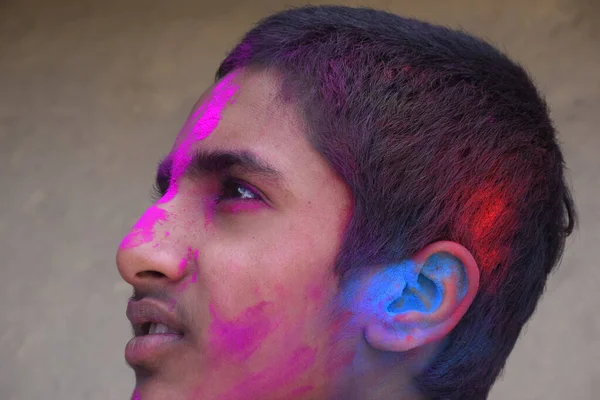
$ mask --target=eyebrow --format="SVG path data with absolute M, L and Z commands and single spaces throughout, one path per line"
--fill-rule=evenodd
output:
M 281 172 L 254 153 L 248 150 L 236 151 L 230 151 L 208 150 L 198 149 L 193 153 L 192 158 L 186 167 L 183 175 L 192 175 L 199 176 L 209 174 L 219 174 L 227 172 L 235 168 L 241 172 L 255 175 L 276 185 L 281 185 L 283 180 L 283 176 Z M 161 182 L 169 182 L 171 177 L 173 161 L 172 157 L 169 156 L 160 162 L 157 171 L 156 180 L 157 184 Z

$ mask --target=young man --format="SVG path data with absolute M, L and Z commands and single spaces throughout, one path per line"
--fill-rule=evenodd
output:
M 119 272 L 135 291 L 126 311 L 136 333 L 125 349 L 126 361 L 135 369 L 137 383 L 133 399 L 484 399 L 498 376 L 525 322 L 530 318 L 576 220 L 571 196 L 563 176 L 563 158 L 545 105 L 524 70 L 489 45 L 463 33 L 375 10 L 338 7 L 308 7 L 285 11 L 260 21 L 241 41 L 219 67 L 215 83 L 200 98 L 164 161 L 159 165 L 157 179 L 158 198 L 122 242 L 117 257 Z

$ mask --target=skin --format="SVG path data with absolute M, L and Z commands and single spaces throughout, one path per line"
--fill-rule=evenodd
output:
M 150 399 L 366 399 L 389 398 L 390 394 L 419 399 L 410 379 L 435 352 L 440 340 L 457 324 L 477 292 L 478 269 L 467 250 L 453 242 L 437 242 L 400 265 L 377 267 L 341 288 L 332 268 L 353 211 L 351 191 L 308 142 L 294 105 L 280 101 L 278 77 L 265 71 L 236 71 L 207 90 L 196 104 L 167 157 L 172 163 L 169 189 L 143 215 L 123 241 L 117 254 L 117 265 L 122 278 L 133 286 L 139 298 L 151 298 L 166 303 L 187 328 L 183 343 L 161 357 L 133 367 L 137 378 L 133 398 Z M 228 185 L 225 192 L 220 174 L 187 171 L 196 151 L 250 151 L 279 171 L 279 181 L 235 167 L 227 173 L 243 186 Z M 386 311 L 389 304 L 405 296 L 408 285 L 427 269 L 428 259 L 442 251 L 456 256 L 440 268 L 446 272 L 430 279 L 445 290 L 414 289 L 436 309 Z

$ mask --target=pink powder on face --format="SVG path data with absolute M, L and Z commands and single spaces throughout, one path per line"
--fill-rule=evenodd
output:
M 250 375 L 245 379 L 221 397 L 220 400 L 233 400 L 255 398 L 260 398 L 261 394 L 274 392 L 292 383 L 310 368 L 315 363 L 316 359 L 317 349 L 305 346 L 296 350 L 290 357 L 279 362 L 274 363 L 260 372 Z M 299 389 L 307 391 L 308 386 Z M 294 396 L 298 396 L 297 392 Z M 311 391 L 314 388 L 310 387 Z
M 188 120 L 185 127 L 178 136 L 178 142 L 181 138 L 181 142 L 173 154 L 172 160 L 173 160 L 172 168 L 170 172 L 171 176 L 169 184 L 169 188 L 163 197 L 156 204 L 162 204 L 167 203 L 174 199 L 178 192 L 178 181 L 184 173 L 192 159 L 194 146 L 197 142 L 207 138 L 217 127 L 222 117 L 222 113 L 226 105 L 233 102 L 232 98 L 236 94 L 239 89 L 239 85 L 233 85 L 232 80 L 237 76 L 238 72 L 232 72 L 222 79 L 214 88 L 209 99 L 200 105 Z
M 316 303 L 320 303 L 324 297 L 324 293 L 323 289 L 319 286 L 314 286 L 310 288 L 309 289 L 309 297 Z
M 197 268 L 197 262 L 199 253 L 199 249 L 193 250 L 192 248 L 188 248 L 187 256 L 180 261 L 178 269 L 181 276 L 185 275 L 188 268 L 188 262 L 193 258 L 194 262 L 194 266 Z M 193 283 L 197 281 L 198 272 L 196 268 L 192 273 L 189 279 L 183 281 L 181 285 L 177 289 L 178 293 L 184 291 L 189 283 Z
M 162 224 L 168 219 L 168 215 L 166 211 L 156 206 L 152 206 L 146 211 L 122 241 L 120 247 L 122 249 L 128 249 L 136 247 L 154 240 L 154 231 L 156 224 Z
M 195 269 L 190 279 L 190 282 L 193 283 L 197 281 L 198 275 L 198 263 L 197 263 L 199 255 L 199 251 L 197 248 L 194 252 L 193 250 L 193 258 L 195 262 Z
M 165 204 L 169 202 L 174 198 L 177 193 L 177 184 L 174 179 L 175 178 L 171 177 L 169 185 L 169 188 L 163 197 L 159 199 L 156 203 L 157 204 Z
M 225 107 L 237 92 L 240 86 L 232 84 L 232 80 L 237 76 L 237 72 L 233 72 L 224 77 L 215 87 L 208 102 L 203 104 L 194 114 L 190 119 L 193 124 L 187 136 L 183 139 L 181 144 L 176 150 L 174 156 L 173 169 L 171 172 L 171 187 L 175 188 L 173 192 L 177 191 L 175 183 L 184 173 L 192 158 L 193 152 L 193 146 L 199 141 L 206 139 L 217 127 L 222 117 L 222 113 Z M 175 197 L 173 193 L 169 198 Z
M 171 299 L 169 303 L 169 310 L 171 313 L 174 309 L 177 302 L 175 299 Z
M 352 311 L 345 311 L 334 318 L 334 319 L 330 328 L 329 348 L 336 348 L 336 345 L 340 338 L 345 336 L 345 332 L 349 332 L 354 331 L 353 322 L 355 315 Z M 355 350 L 351 347 L 347 348 L 340 348 L 327 359 L 326 366 L 327 371 L 336 372 L 348 366 L 354 361 L 355 355 Z
M 314 387 L 310 385 L 306 385 L 308 386 L 303 386 L 293 390 L 291 394 L 292 398 L 296 398 L 304 395 L 314 389 Z
M 204 227 L 207 228 L 213 223 L 214 216 L 216 212 L 216 199 L 212 197 L 211 198 L 207 198 L 204 203 L 205 207 L 204 214 L 205 218 Z
M 192 137 L 194 141 L 203 140 L 211 134 L 218 125 L 221 119 L 221 114 L 226 105 L 230 102 L 238 90 L 240 86 L 231 84 L 231 82 L 237 75 L 237 71 L 229 74 L 225 77 L 216 85 L 209 102 L 206 106 L 203 114 L 198 120 L 192 130 Z
M 244 201 L 246 202 L 229 203 L 231 204 L 223 203 L 221 207 L 223 211 L 233 213 L 233 214 L 241 212 L 248 212 L 260 210 L 264 208 L 264 203 L 257 201 L 256 202 L 252 201 Z
M 182 275 L 185 271 L 187 266 L 188 260 L 188 258 L 186 257 L 181 260 L 178 267 L 180 275 L 181 273 Z
M 132 395 L 131 400 L 141 400 L 141 395 L 139 389 L 135 389 Z
M 262 342 L 279 324 L 271 320 L 270 316 L 265 314 L 265 308 L 272 303 L 264 301 L 256 305 L 248 308 L 233 320 L 229 321 L 225 321 L 220 317 L 212 304 L 209 306 L 212 319 L 210 330 L 211 344 L 213 350 L 216 358 L 221 358 L 228 361 L 244 361 L 257 350 Z

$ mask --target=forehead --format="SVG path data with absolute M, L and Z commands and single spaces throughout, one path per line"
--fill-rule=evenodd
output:
M 279 77 L 272 72 L 260 71 L 240 70 L 231 75 L 225 85 L 215 84 L 205 92 L 195 105 L 176 141 L 171 154 L 201 149 L 205 151 L 250 151 L 282 172 L 285 177 L 294 177 L 298 179 L 315 179 L 324 180 L 337 178 L 326 161 L 310 144 L 307 139 L 304 125 L 293 103 L 282 100 Z M 210 132 L 204 132 L 197 141 L 193 132 L 198 132 L 200 125 L 205 124 L 207 119 L 212 122 Z
M 256 150 L 271 142 L 295 140 L 301 142 L 305 137 L 298 115 L 294 106 L 280 101 L 279 90 L 279 79 L 274 74 L 261 71 L 240 70 L 236 71 L 219 82 L 213 85 L 205 92 L 195 104 L 185 125 L 175 143 L 175 148 L 183 141 L 189 142 L 189 135 L 208 119 L 212 120 L 214 129 L 201 135 L 202 140 L 195 140 L 196 144 L 201 144 L 206 150 L 214 148 L 240 149 L 245 146 L 250 146 Z M 290 133 L 295 134 L 290 137 Z

